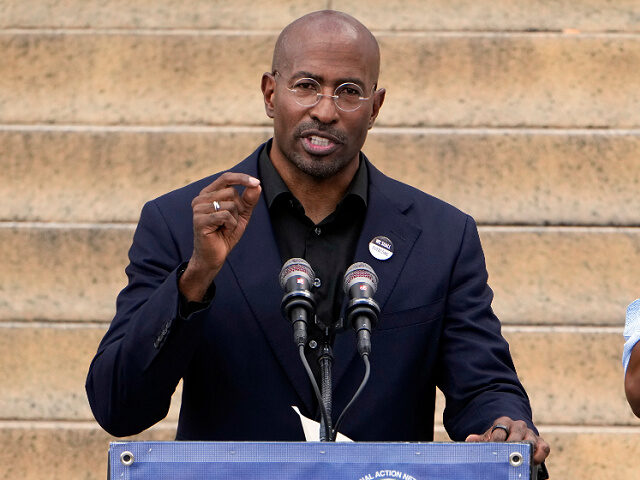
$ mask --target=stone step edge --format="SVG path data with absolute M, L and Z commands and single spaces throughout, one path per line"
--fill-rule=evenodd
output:
M 618 327 L 609 325 L 600 326 L 596 325 L 530 325 L 509 324 L 501 326 L 504 333 L 575 333 L 576 335 L 587 334 L 622 334 L 623 326 Z M 65 330 L 74 329 L 107 329 L 111 322 L 101 321 L 65 321 L 61 320 L 23 321 L 0 320 L 0 328 L 13 328 L 36 329 L 44 328 Z
M 555 233 L 578 234 L 640 234 L 640 225 L 609 226 L 589 225 L 553 225 L 547 226 L 526 224 L 518 225 L 478 224 L 479 233 L 544 233 L 548 234 Z M 120 223 L 112 222 L 97 223 L 81 222 L 34 222 L 0 221 L 0 229 L 12 229 L 35 230 L 39 229 L 50 230 L 54 229 L 75 230 L 133 230 L 136 226 L 136 222 L 124 222 Z
M 546 434 L 593 434 L 640 435 L 640 431 L 637 426 L 616 426 L 582 425 L 539 424 L 535 425 Z M 25 430 L 29 429 L 42 430 L 94 430 L 100 428 L 97 423 L 89 421 L 32 421 L 0 420 L 0 430 L 11 429 L 21 429 Z M 177 426 L 177 422 L 165 421 L 150 428 L 154 430 L 159 429 L 174 430 Z M 445 432 L 444 427 L 440 424 L 436 424 L 434 428 L 438 432 Z
M 0 35 L 101 35 L 109 35 L 152 36 L 156 35 L 189 36 L 271 36 L 275 37 L 280 34 L 280 30 L 270 29 L 258 29 L 254 30 L 244 29 L 206 28 L 150 28 L 80 27 L 76 28 L 62 27 L 38 27 L 32 28 L 6 27 L 0 29 Z M 497 30 L 479 29 L 475 30 L 445 29 L 396 30 L 376 29 L 371 31 L 377 38 L 412 37 L 449 37 L 453 38 L 466 37 L 541 37 L 574 38 L 633 38 L 640 37 L 640 32 L 633 30 L 581 30 L 573 28 L 558 29 L 523 30 L 513 29 Z
M 152 125 L 141 124 L 137 125 L 81 124 L 24 124 L 20 123 L 12 124 L 0 123 L 0 133 L 7 132 L 37 132 L 102 133 L 106 132 L 121 133 L 251 133 L 262 134 L 273 130 L 271 126 L 265 125 L 224 125 L 174 124 Z M 434 126 L 426 127 L 400 126 L 374 126 L 371 131 L 371 135 L 392 135 L 409 134 L 432 135 L 440 134 L 459 135 L 482 135 L 499 134 L 555 136 L 571 134 L 576 135 L 631 136 L 640 135 L 640 128 L 608 128 L 596 127 L 592 128 L 576 127 L 523 127 L 499 126 L 491 127 L 487 126 L 469 127 Z

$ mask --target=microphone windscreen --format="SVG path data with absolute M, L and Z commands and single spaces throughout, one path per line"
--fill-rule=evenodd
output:
M 312 283 L 315 278 L 315 274 L 312 268 L 308 262 L 301 258 L 293 258 L 286 261 L 281 270 L 279 277 L 281 288 L 285 289 L 287 281 L 291 276 L 298 275 L 305 277 L 308 283 Z
M 367 283 L 372 289 L 372 294 L 376 292 L 378 283 L 378 277 L 371 266 L 364 262 L 358 262 L 351 265 L 347 270 L 344 276 L 343 290 L 346 294 L 355 283 L 363 282 Z

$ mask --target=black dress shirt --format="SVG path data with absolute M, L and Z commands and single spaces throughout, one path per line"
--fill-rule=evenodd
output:
M 359 167 L 345 195 L 331 214 L 317 224 L 305 215 L 305 211 L 302 205 L 290 191 L 273 165 L 269 157 L 270 141 L 260 154 L 259 165 L 260 177 L 277 245 L 283 263 L 291 258 L 297 257 L 305 259 L 312 267 L 316 276 L 312 290 L 317 304 L 316 314 L 320 324 L 329 325 L 335 324 L 340 320 L 341 309 L 345 295 L 343 291 L 343 277 L 346 270 L 353 262 L 356 247 L 366 213 L 368 186 L 368 177 L 366 165 L 361 156 Z M 319 349 L 309 347 L 319 344 L 325 333 L 317 326 L 310 326 L 307 353 L 312 369 L 316 371 L 317 361 L 313 360 Z

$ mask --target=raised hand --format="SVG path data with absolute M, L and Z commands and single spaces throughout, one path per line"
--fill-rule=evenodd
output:
M 201 301 L 213 280 L 222 267 L 228 255 L 243 235 L 252 213 L 260 197 L 261 189 L 259 180 L 246 174 L 230 172 L 226 172 L 202 190 L 192 201 L 194 240 L 193 253 L 186 270 L 179 280 L 180 291 L 190 301 Z M 246 187 L 241 196 L 235 186 L 242 186 Z

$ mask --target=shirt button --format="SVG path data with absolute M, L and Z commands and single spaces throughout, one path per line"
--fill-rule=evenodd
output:
M 316 227 L 315 230 L 315 234 L 319 236 L 320 234 L 321 236 L 322 231 L 320 227 Z
M 321 279 L 319 277 L 315 277 L 314 281 L 313 283 L 314 287 L 319 288 L 322 284 Z

